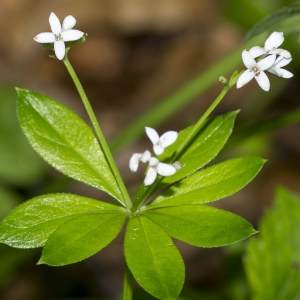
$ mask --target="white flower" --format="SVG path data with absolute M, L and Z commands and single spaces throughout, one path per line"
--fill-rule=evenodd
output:
M 257 82 L 262 89 L 266 91 L 268 91 L 270 87 L 270 83 L 268 78 L 264 71 L 272 67 L 274 64 L 276 58 L 275 54 L 267 56 L 258 62 L 255 61 L 255 60 L 250 53 L 246 50 L 245 49 L 242 53 L 242 57 L 244 64 L 247 68 L 247 70 L 243 73 L 242 73 L 238 79 L 237 84 L 237 88 L 240 88 L 246 84 L 251 80 L 255 78 Z
M 279 56 L 272 67 L 266 70 L 267 71 L 276 75 L 283 78 L 289 78 L 293 77 L 293 74 L 290 72 L 286 70 L 281 68 L 281 67 L 285 66 L 291 62 L 292 58 L 286 58 Z
M 34 40 L 39 43 L 54 43 L 54 49 L 56 56 L 59 60 L 63 59 L 65 55 L 65 42 L 79 40 L 84 34 L 82 31 L 71 29 L 75 26 L 76 22 L 75 18 L 72 16 L 67 16 L 64 20 L 62 26 L 57 16 L 52 12 L 49 18 L 50 27 L 52 32 L 45 32 L 41 33 L 34 37 Z
M 283 32 L 273 32 L 268 38 L 264 44 L 264 48 L 257 46 L 252 47 L 249 51 L 249 52 L 253 58 L 263 55 L 271 54 L 275 54 L 281 56 L 285 58 L 291 58 L 291 55 L 289 51 L 282 49 L 278 49 L 279 46 L 283 43 L 284 39 Z
M 132 172 L 136 172 L 138 168 L 139 164 L 140 161 L 144 163 L 148 162 L 150 160 L 151 156 L 151 155 L 150 151 L 147 150 L 143 153 L 137 153 L 133 154 L 129 162 L 129 167 Z
M 151 157 L 149 161 L 149 168 L 147 172 L 146 176 L 144 180 L 144 185 L 147 186 L 152 185 L 155 180 L 158 174 L 162 176 L 170 176 L 176 173 L 176 169 L 174 166 L 164 163 L 159 162 L 159 161 L 157 158 L 153 157 Z
M 176 140 L 178 136 L 178 133 L 174 131 L 169 131 L 165 133 L 160 137 L 159 136 L 155 129 L 149 127 L 145 127 L 146 133 L 153 145 L 153 150 L 156 155 L 159 155 L 163 153 L 165 148 L 174 143 Z

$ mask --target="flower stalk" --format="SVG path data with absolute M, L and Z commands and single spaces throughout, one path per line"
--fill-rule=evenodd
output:
M 132 203 L 129 195 L 122 178 L 116 165 L 113 157 L 107 143 L 105 138 L 99 125 L 96 117 L 84 90 L 66 54 L 63 61 L 77 89 L 85 108 L 90 119 L 98 139 L 101 148 L 107 160 L 112 172 L 119 187 L 124 201 L 127 208 L 130 209 L 132 205 Z

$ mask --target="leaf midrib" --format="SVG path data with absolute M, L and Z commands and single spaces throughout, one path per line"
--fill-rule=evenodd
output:
M 138 217 L 138 220 L 142 229 L 141 232 L 143 233 L 144 239 L 146 243 L 147 248 L 149 251 L 151 259 L 152 257 L 153 265 L 158 276 L 159 280 L 161 283 L 161 285 L 164 289 L 166 294 L 169 295 L 168 290 L 164 282 L 161 277 L 157 268 L 157 265 L 153 262 L 155 262 L 154 255 L 152 253 L 149 242 L 148 241 L 145 233 L 142 224 L 140 217 Z M 152 221 L 151 219 L 150 221 Z
M 100 210 L 88 210 L 83 212 L 75 213 L 71 213 L 63 216 L 59 216 L 48 220 L 36 223 L 36 224 L 25 227 L 26 226 L 20 227 L 22 226 L 16 226 L 4 223 L 3 224 L 3 225 L 8 226 L 19 229 L 26 229 L 33 228 L 40 225 L 50 222 L 58 220 L 63 218 L 67 218 L 71 216 L 75 216 L 74 217 L 87 214 L 113 214 L 113 211 L 115 210 L 108 211 L 108 210 L 106 211 L 102 209 L 98 209 Z M 117 208 L 116 211 L 117 213 Z

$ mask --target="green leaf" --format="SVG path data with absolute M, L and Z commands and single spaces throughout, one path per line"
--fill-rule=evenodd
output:
M 31 91 L 18 89 L 18 113 L 21 126 L 27 138 L 35 150 L 50 164 L 58 170 L 70 177 L 90 185 L 106 192 L 114 197 L 123 204 L 121 193 L 114 178 L 107 162 L 96 138 L 90 127 L 71 110 L 58 102 L 41 94 Z
M 38 263 L 39 265 L 44 263 L 53 266 L 60 266 L 77 262 L 87 258 L 95 254 L 109 244 L 119 233 L 127 217 L 126 211 L 107 211 L 99 213 L 86 213 L 85 215 L 74 218 L 64 223 L 50 235 L 43 249 L 42 256 Z
M 183 167 L 172 176 L 164 177 L 158 187 L 159 188 L 179 180 L 193 173 L 211 161 L 219 152 L 225 144 L 232 131 L 235 119 L 238 112 L 236 110 L 235 112 L 231 112 L 224 115 L 209 119 L 204 123 L 202 128 L 193 140 L 187 147 L 186 149 L 178 160 Z M 172 156 L 172 155 L 190 131 L 192 127 L 189 127 L 180 132 L 177 141 L 165 150 L 164 154 L 158 157 L 162 161 L 163 161 Z
M 300 205 L 300 199 L 287 190 L 283 189 L 278 189 L 274 207 L 267 212 L 263 218 L 259 226 L 260 234 L 251 240 L 247 249 L 245 263 L 245 270 L 253 297 L 252 299 L 259 300 L 296 300 L 300 299 Z
M 241 217 L 229 212 L 212 207 L 198 204 L 200 205 L 179 205 L 172 207 L 161 208 L 153 210 L 148 210 L 142 213 L 152 220 L 152 221 L 160 225 L 170 236 L 196 246 L 201 247 L 215 247 L 227 245 L 244 239 L 256 233 L 251 224 Z
M 89 213 L 107 214 L 113 212 L 117 213 L 124 210 L 122 208 L 114 205 L 80 196 L 69 194 L 50 194 L 34 198 L 20 205 L 11 212 L 3 221 L 0 225 L 0 242 L 4 243 L 10 246 L 18 248 L 34 248 L 43 246 L 50 235 L 60 226 L 65 222 L 73 218 Z
M 159 226 L 144 216 L 137 216 L 130 219 L 126 230 L 124 248 L 125 256 L 128 266 L 136 280 L 146 291 L 160 299 L 176 299 L 180 292 L 184 281 L 184 264 L 180 254 L 169 235 Z
M 21 131 L 20 128 L 16 113 L 16 93 L 14 88 L 8 87 L 0 86 L 0 155 L 0 179 L 6 183 L 21 186 L 27 186 L 39 180 L 44 172 L 47 166 L 43 161 L 30 146 Z
M 233 194 L 242 188 L 254 178 L 261 169 L 265 161 L 259 157 L 246 157 L 229 160 L 199 171 L 175 184 L 168 189 L 154 200 L 147 208 L 185 204 L 198 204 L 210 202 L 218 200 Z

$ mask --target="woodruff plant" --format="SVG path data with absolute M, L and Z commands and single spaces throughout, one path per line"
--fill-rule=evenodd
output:
M 18 89 L 18 115 L 21 127 L 32 146 L 47 162 L 67 176 L 92 186 L 107 193 L 118 202 L 113 204 L 72 194 L 61 193 L 44 195 L 32 199 L 14 209 L 0 225 L 0 242 L 16 248 L 30 248 L 43 247 L 42 255 L 38 263 L 59 266 L 74 263 L 92 256 L 110 243 L 118 234 L 125 224 L 124 252 L 126 263 L 124 281 L 123 299 L 132 299 L 132 275 L 147 292 L 160 299 L 176 299 L 182 288 L 184 281 L 184 264 L 180 254 L 173 242 L 172 238 L 200 247 L 217 247 L 227 245 L 245 239 L 256 232 L 248 221 L 234 214 L 205 204 L 218 200 L 233 194 L 242 188 L 254 178 L 263 166 L 265 160 L 259 157 L 245 157 L 233 159 L 205 168 L 224 146 L 232 131 L 237 111 L 208 119 L 209 116 L 230 89 L 236 84 L 238 89 L 254 78 L 263 90 L 269 90 L 270 83 L 265 70 L 281 77 L 288 78 L 293 74 L 281 68 L 290 62 L 292 58 L 289 52 L 278 48 L 284 40 L 283 34 L 279 32 L 272 33 L 265 43 L 264 47 L 254 47 L 243 51 L 242 58 L 247 69 L 239 74 L 236 70 L 229 81 L 222 78 L 224 88 L 196 124 L 179 132 L 169 131 L 161 136 L 152 128 L 146 126 L 146 132 L 153 145 L 154 156 L 148 149 L 142 153 L 134 153 L 129 162 L 129 167 L 132 172 L 136 171 L 141 163 L 149 163 L 145 179 L 137 193 L 136 198 L 132 201 L 126 188 L 86 95 L 67 57 L 68 50 L 75 44 L 85 40 L 84 32 L 73 29 L 77 20 L 71 16 L 65 18 L 62 25 L 55 14 L 51 13 L 49 20 L 52 32 L 39 33 L 34 40 L 48 48 L 54 49 L 56 58 L 63 61 L 73 80 L 93 125 L 95 134 L 87 124 L 68 108 L 53 99 L 33 91 Z

